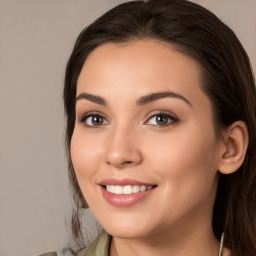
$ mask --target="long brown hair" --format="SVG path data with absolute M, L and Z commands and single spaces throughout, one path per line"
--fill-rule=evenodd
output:
M 228 175 L 220 175 L 213 216 L 213 229 L 216 237 L 220 238 L 221 233 L 225 231 L 225 246 L 231 249 L 233 256 L 256 256 L 256 135 L 256 96 L 255 81 L 249 59 L 244 49 L 233 31 L 212 13 L 199 5 L 185 0 L 150 0 L 148 1 L 133 1 L 122 4 L 110 10 L 82 31 L 77 40 L 66 68 L 64 92 L 64 101 L 67 120 L 66 135 L 66 144 L 69 163 L 69 177 L 75 203 L 75 207 L 72 218 L 72 229 L 74 236 L 79 243 L 81 236 L 81 226 L 80 211 L 87 206 L 78 184 L 70 157 L 70 144 L 75 122 L 75 101 L 77 80 L 87 56 L 97 47 L 107 42 L 127 42 L 132 40 L 153 39 L 169 43 L 176 46 L 179 51 L 194 58 L 201 66 L 204 74 L 203 89 L 211 101 L 214 114 L 214 122 L 216 133 L 219 134 L 221 130 L 235 121 L 240 120 L 244 121 L 247 126 L 249 134 L 249 145 L 244 163 L 235 173 Z

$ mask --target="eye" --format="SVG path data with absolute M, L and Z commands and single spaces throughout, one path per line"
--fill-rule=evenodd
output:
M 102 115 L 96 114 L 88 114 L 84 116 L 80 121 L 82 123 L 86 126 L 92 126 L 92 127 L 104 125 L 109 123 L 108 122 Z
M 178 121 L 178 118 L 177 118 L 172 115 L 165 113 L 156 113 L 158 114 L 151 115 L 151 116 L 146 123 L 154 126 L 167 126 L 172 124 Z

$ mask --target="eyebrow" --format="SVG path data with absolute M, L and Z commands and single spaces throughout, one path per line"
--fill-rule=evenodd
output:
M 88 100 L 92 102 L 103 106 L 107 106 L 107 104 L 105 100 L 105 99 L 102 98 L 102 97 L 94 95 L 87 93 L 82 93 L 76 97 L 76 103 L 79 100 L 84 99 Z
M 172 98 L 176 98 L 181 100 L 188 104 L 190 106 L 192 106 L 191 102 L 181 95 L 180 94 L 169 91 L 164 91 L 162 92 L 152 93 L 141 97 L 136 101 L 136 105 L 141 106 L 145 105 L 157 100 L 169 97 Z M 104 98 L 100 97 L 101 96 L 94 95 L 87 93 L 80 93 L 76 98 L 76 102 L 82 99 L 88 100 L 92 102 L 103 106 L 107 106 L 107 103 Z
M 169 97 L 174 98 L 175 98 L 179 99 L 183 101 L 189 105 L 192 106 L 191 102 L 183 96 L 177 93 L 176 93 L 169 91 L 165 91 L 161 92 L 154 93 L 147 95 L 143 96 L 136 101 L 136 104 L 140 106 L 151 103 L 152 102 L 161 99 Z

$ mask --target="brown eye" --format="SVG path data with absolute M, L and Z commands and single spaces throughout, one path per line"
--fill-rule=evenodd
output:
M 91 114 L 89 115 L 88 115 L 82 118 L 81 123 L 84 123 L 84 125 L 89 126 L 98 126 L 103 125 L 108 123 L 106 119 L 102 116 L 97 114 Z
M 100 116 L 92 116 L 91 119 L 91 123 L 94 125 L 99 125 L 103 124 L 104 119 Z
M 158 113 L 160 114 L 156 114 L 150 117 L 146 124 L 149 124 L 155 126 L 160 126 L 160 127 L 171 125 L 173 123 L 178 121 L 179 120 L 175 117 L 174 117 L 171 115 L 164 113 Z
M 169 120 L 169 117 L 166 115 L 157 115 L 156 118 L 156 123 L 159 125 L 164 125 L 168 124 Z

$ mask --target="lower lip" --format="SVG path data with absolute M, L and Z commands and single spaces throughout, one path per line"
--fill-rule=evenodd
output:
M 101 187 L 102 194 L 105 200 L 112 205 L 120 207 L 125 207 L 133 205 L 146 198 L 147 197 L 153 192 L 155 188 L 142 192 L 131 194 L 123 194 L 119 195 L 108 192 L 105 188 Z

